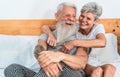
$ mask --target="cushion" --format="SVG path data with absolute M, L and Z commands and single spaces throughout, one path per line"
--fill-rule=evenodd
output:
M 118 53 L 117 42 L 117 36 L 111 33 L 106 33 L 108 34 L 105 34 L 107 42 L 105 47 L 103 48 L 92 48 L 92 50 L 89 56 L 88 63 L 89 64 L 96 66 L 102 65 L 105 64 L 119 62 L 120 61 L 120 57 Z
M 0 73 L 1 72 L 2 72 L 2 74 L 1 73 L 0 74 L 1 75 L 3 75 L 3 74 L 3 70 L 9 65 L 13 63 L 15 63 L 23 65 L 37 72 L 39 70 L 39 66 L 36 59 L 35 58 L 33 53 L 35 45 L 36 45 L 38 40 L 38 36 L 20 36 L 4 35 L 0 35 Z M 0 76 L 0 77 L 1 77 L 3 76 Z

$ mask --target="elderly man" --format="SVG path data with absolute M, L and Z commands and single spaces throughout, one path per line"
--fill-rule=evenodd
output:
M 75 23 L 76 19 L 76 8 L 73 4 L 67 3 L 63 3 L 58 6 L 57 14 L 56 12 L 55 16 L 57 21 L 56 26 L 57 28 L 53 33 L 57 40 L 57 43 L 55 48 L 47 45 L 46 40 L 47 42 L 47 35 L 43 34 L 39 37 L 38 43 L 35 49 L 35 56 L 37 59 L 41 67 L 40 71 L 37 73 L 34 72 L 22 66 L 17 64 L 13 64 L 9 66 L 5 69 L 5 76 L 8 77 L 83 77 L 84 73 L 83 70 L 85 67 L 87 60 L 87 55 L 84 49 L 80 47 L 76 48 L 73 48 L 70 53 L 71 54 L 68 54 L 61 52 L 61 48 L 64 42 L 65 42 L 76 39 L 76 31 L 78 31 Z

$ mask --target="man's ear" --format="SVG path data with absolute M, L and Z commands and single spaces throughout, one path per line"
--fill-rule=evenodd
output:
M 55 13 L 55 18 L 57 22 L 59 18 L 59 17 L 58 13 Z

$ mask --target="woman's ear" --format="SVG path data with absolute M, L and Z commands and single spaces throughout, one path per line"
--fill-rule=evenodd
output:
M 94 22 L 94 24 L 98 22 L 99 20 L 100 19 L 96 19 Z

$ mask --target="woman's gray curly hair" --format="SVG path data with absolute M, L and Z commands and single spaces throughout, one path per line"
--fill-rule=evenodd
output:
M 82 7 L 81 12 L 81 13 L 88 12 L 86 13 L 91 13 L 95 16 L 95 20 L 99 18 L 102 14 L 102 7 L 95 2 L 90 2 L 86 4 Z

